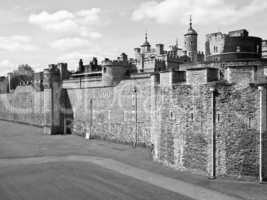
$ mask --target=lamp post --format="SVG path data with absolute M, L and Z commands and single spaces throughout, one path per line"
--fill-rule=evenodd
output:
M 137 113 L 137 108 L 138 110 L 137 105 L 137 89 L 135 85 L 133 90 L 135 94 L 135 140 L 134 147 L 136 147 L 138 142 L 138 130 L 137 123 L 138 125 L 137 116 L 138 118 Z
M 86 134 L 85 138 L 89 140 L 92 134 L 93 119 L 93 101 L 94 100 L 90 99 L 90 122 L 89 127 L 90 125 L 89 130 L 89 134 L 87 130 L 86 129 Z

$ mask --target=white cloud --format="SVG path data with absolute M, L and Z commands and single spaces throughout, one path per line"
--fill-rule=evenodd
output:
M 98 32 L 92 32 L 88 33 L 88 36 L 93 39 L 98 39 L 102 37 L 102 34 Z
M 37 49 L 37 47 L 31 43 L 31 38 L 28 36 L 19 35 L 15 35 L 13 36 L 0 36 L 0 50 L 11 51 L 33 51 Z
M 55 41 L 50 44 L 51 47 L 55 49 L 64 50 L 66 50 L 78 48 L 90 47 L 91 44 L 89 40 L 81 38 L 76 38 L 77 37 L 73 38 L 63 38 Z
M 5 60 L 1 60 L 0 63 L 0 75 L 5 75 L 9 72 L 13 71 L 16 67 L 16 65 L 11 62 L 7 59 L 3 59 Z
M 13 65 L 9 60 L 5 59 L 5 60 L 0 61 L 0 66 L 3 67 L 11 67 L 9 66 Z
M 267 1 L 257 0 L 253 0 L 248 4 L 241 7 L 239 6 L 236 7 L 232 4 L 226 4 L 224 0 L 173 0 L 164 0 L 160 2 L 154 1 L 149 1 L 141 4 L 132 14 L 132 19 L 135 21 L 139 21 L 147 19 L 155 20 L 157 22 L 163 24 L 171 24 L 179 22 L 183 23 L 188 20 L 188 15 L 193 15 L 194 21 L 199 24 L 209 24 L 213 22 L 224 24 L 231 23 L 246 17 L 251 16 L 267 8 Z
M 63 55 L 58 58 L 59 61 L 70 61 L 74 60 L 78 62 L 78 60 L 82 58 L 83 59 L 89 59 L 95 56 L 98 56 L 90 53 L 82 53 L 78 51 L 73 51 L 75 52 L 71 52 Z
M 90 35 L 92 31 L 92 27 L 100 23 L 100 14 L 101 10 L 98 8 L 91 8 L 93 9 L 81 10 L 79 11 L 74 13 L 64 10 L 60 10 L 56 12 L 52 13 L 48 13 L 47 11 L 42 11 L 41 13 L 35 14 L 31 14 L 29 17 L 29 22 L 40 27 L 44 30 L 48 31 L 52 31 L 62 33 L 75 33 L 84 36 Z
M 101 9 L 99 8 L 93 8 L 89 10 L 82 10 L 77 12 L 77 16 L 81 17 L 80 21 L 81 20 L 83 23 L 96 24 L 94 23 L 99 22 L 100 18 L 99 13 L 100 15 Z

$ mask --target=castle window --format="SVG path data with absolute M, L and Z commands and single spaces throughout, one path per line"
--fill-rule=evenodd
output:
M 236 52 L 240 52 L 240 46 L 237 46 L 236 48 Z
M 191 118 L 192 122 L 194 119 L 194 115 L 195 114 L 191 113 Z
M 218 47 L 216 46 L 214 46 L 214 53 L 217 53 L 218 51 Z
M 251 129 L 252 127 L 252 119 L 253 121 L 252 117 L 249 117 L 248 122 L 248 128 Z
M 103 70 L 104 72 L 105 74 L 106 72 L 106 68 L 105 66 Z
M 217 114 L 217 122 L 220 122 L 220 114 Z
M 174 111 L 170 111 L 170 118 L 171 120 L 175 120 L 175 116 L 173 112 Z
M 132 106 L 135 106 L 136 104 L 136 100 L 135 95 L 132 95 Z

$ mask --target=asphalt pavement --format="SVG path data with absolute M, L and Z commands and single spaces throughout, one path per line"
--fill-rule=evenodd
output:
M 267 189 L 266 185 L 260 185 L 254 182 L 242 182 L 234 180 L 221 178 L 214 180 L 209 180 L 204 176 L 174 170 L 153 161 L 149 149 L 141 148 L 133 149 L 131 146 L 96 140 L 89 141 L 77 136 L 72 135 L 66 136 L 53 136 L 43 135 L 41 129 L 34 127 L 0 121 L 0 200 L 11 199 L 25 200 L 32 199 L 37 200 L 70 199 L 74 200 L 85 199 L 168 199 L 188 200 L 192 199 L 207 200 L 211 199 L 222 200 L 234 200 L 238 199 L 257 200 L 267 200 Z

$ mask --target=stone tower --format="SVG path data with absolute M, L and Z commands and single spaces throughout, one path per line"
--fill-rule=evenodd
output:
M 186 51 L 188 57 L 190 57 L 190 58 L 193 63 L 197 62 L 197 39 L 198 35 L 196 31 L 192 28 L 192 19 L 190 15 L 190 19 L 189 28 L 187 32 L 184 36 L 184 48 Z
M 142 51 L 142 53 L 146 53 L 150 52 L 151 46 L 149 42 L 148 41 L 147 32 L 145 35 L 145 42 L 141 45 Z

